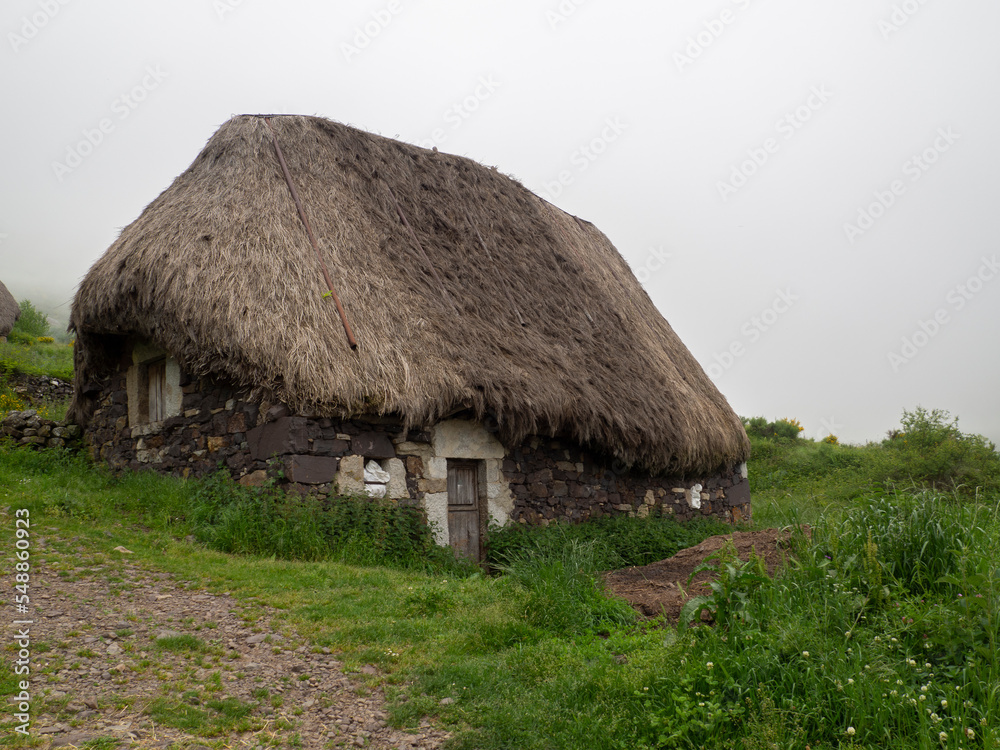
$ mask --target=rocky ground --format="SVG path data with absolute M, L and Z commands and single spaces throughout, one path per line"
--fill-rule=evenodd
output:
M 388 727 L 381 690 L 369 686 L 376 669 L 367 665 L 360 674 L 347 674 L 333 653 L 312 648 L 282 626 L 280 612 L 248 608 L 230 596 L 189 589 L 184 582 L 138 566 L 121 547 L 103 564 L 88 568 L 75 566 L 70 555 L 59 555 L 60 563 L 34 566 L 31 581 L 31 611 L 22 617 L 33 619 L 31 688 L 34 716 L 30 731 L 42 747 L 227 748 L 301 747 L 306 748 L 360 747 L 429 750 L 440 746 L 448 734 L 426 723 L 414 734 Z M 34 540 L 35 557 L 51 553 L 56 531 L 40 529 Z M 10 644 L 17 626 L 7 623 L 4 644 Z M 8 591 L 13 589 L 13 575 L 7 575 Z

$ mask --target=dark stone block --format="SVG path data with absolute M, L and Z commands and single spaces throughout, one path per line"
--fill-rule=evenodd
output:
M 336 475 L 339 464 L 339 458 L 323 456 L 294 455 L 285 457 L 284 464 L 286 476 L 292 481 L 300 484 L 313 485 L 328 483 L 333 481 Z
M 331 440 L 327 439 L 317 439 L 313 441 L 312 452 L 318 455 L 339 456 L 343 456 L 347 451 L 349 447 L 347 441 L 336 439 Z
M 237 433 L 246 432 L 248 426 L 245 412 L 240 411 L 231 415 L 225 421 L 225 431 L 229 433 Z M 220 414 L 219 416 L 224 416 Z
M 751 502 L 749 483 L 746 479 L 726 490 L 726 497 L 728 505 L 733 506 L 747 504 Z
M 256 460 L 265 460 L 275 454 L 280 455 L 294 453 L 305 453 L 309 448 L 306 419 L 301 417 L 290 417 L 286 416 L 247 431 L 246 436 L 252 458 Z
M 352 437 L 351 448 L 353 453 L 369 459 L 384 459 L 396 457 L 395 449 L 387 434 L 375 432 L 364 432 Z
M 547 483 L 551 482 L 553 478 L 553 474 L 551 469 L 540 469 L 532 472 L 528 474 L 525 481 L 529 484 L 542 483 Z

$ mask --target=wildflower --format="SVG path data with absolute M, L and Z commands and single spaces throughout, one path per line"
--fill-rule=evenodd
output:
M 929 685 L 922 685 L 920 689 L 922 693 L 926 693 L 928 690 Z
M 914 659 L 909 659 L 907 662 L 909 666 L 914 667 L 916 667 L 916 663 Z
M 975 734 L 974 730 L 970 727 L 965 730 L 965 731 L 967 738 L 971 740 L 975 738 Z
M 802 655 L 804 658 L 808 658 L 809 657 L 809 653 L 808 651 L 804 651 L 803 650 Z
M 946 741 L 948 736 L 946 732 L 943 731 L 939 733 L 939 739 L 942 743 Z
M 849 736 L 853 736 L 856 734 L 856 730 L 853 726 L 849 726 L 846 730 L 846 734 Z
M 932 712 L 931 714 L 930 712 L 930 717 L 933 722 L 936 723 L 940 722 L 941 720 L 938 714 L 934 712 Z
M 647 687 L 643 687 L 643 691 L 648 691 L 649 689 L 648 685 Z
M 940 703 L 941 707 L 945 709 L 948 707 L 948 701 L 944 699 L 942 699 Z
M 853 678 L 849 678 L 848 681 L 848 685 L 850 685 L 854 684 L 854 682 Z
M 918 696 L 918 699 L 921 701 L 926 701 L 926 695 L 922 694 Z
M 714 663 L 712 662 L 707 662 L 706 667 L 709 670 L 713 669 L 714 665 Z
M 844 635 L 846 639 L 850 639 L 852 635 L 852 632 L 850 631 L 846 631 L 844 634 Z

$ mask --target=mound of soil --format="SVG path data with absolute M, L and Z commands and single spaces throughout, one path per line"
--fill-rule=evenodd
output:
M 681 609 L 689 597 L 711 593 L 708 583 L 711 575 L 708 571 L 699 573 L 689 586 L 688 580 L 692 572 L 710 556 L 723 548 L 728 541 L 732 541 L 741 560 L 747 560 L 753 550 L 764 562 L 771 576 L 787 559 L 790 532 L 776 529 L 766 529 L 752 532 L 738 532 L 710 537 L 694 547 L 682 550 L 671 558 L 640 567 L 632 567 L 610 572 L 605 577 L 606 590 L 610 594 L 626 600 L 645 617 L 656 617 L 662 615 L 674 625 L 678 622 Z

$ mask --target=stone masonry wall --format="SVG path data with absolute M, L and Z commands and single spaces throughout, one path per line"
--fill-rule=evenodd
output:
M 0 435 L 21 445 L 29 445 L 54 448 L 59 447 L 70 449 L 79 448 L 81 431 L 78 425 L 41 418 L 33 408 L 22 411 L 9 411 L 0 424 Z
M 702 477 L 656 476 L 628 470 L 618 462 L 562 440 L 535 437 L 512 451 L 503 463 L 503 471 L 515 496 L 512 521 L 545 524 L 558 518 L 574 522 L 611 515 L 647 516 L 654 511 L 684 520 L 699 515 L 714 515 L 732 524 L 751 520 L 750 493 L 745 464 L 722 468 L 718 472 Z
M 107 380 L 85 437 L 91 456 L 119 469 L 148 469 L 184 476 L 201 476 L 224 466 L 243 485 L 260 485 L 270 477 L 282 478 L 290 490 L 322 497 L 334 492 L 364 493 L 368 487 L 364 466 L 374 460 L 382 470 L 385 496 L 402 504 L 424 506 L 437 523 L 447 528 L 446 501 L 442 519 L 439 506 L 447 490 L 446 456 L 476 458 L 480 455 L 444 452 L 457 422 L 442 423 L 429 430 L 404 432 L 399 421 L 390 419 L 338 420 L 291 414 L 286 406 L 255 403 L 231 387 L 181 374 L 181 414 L 156 423 L 129 426 L 125 371 Z M 625 470 L 613 461 L 567 441 L 533 437 L 516 448 L 486 458 L 490 516 L 507 516 L 519 523 L 546 524 L 558 518 L 574 522 L 609 515 L 644 516 L 659 512 L 686 519 L 702 513 L 733 522 L 750 520 L 750 497 L 744 466 L 730 467 L 710 477 L 655 477 Z

